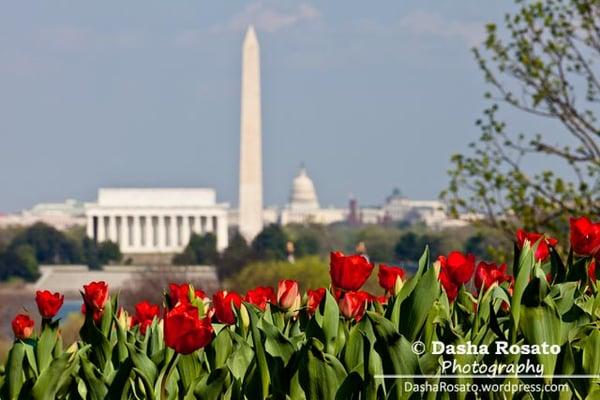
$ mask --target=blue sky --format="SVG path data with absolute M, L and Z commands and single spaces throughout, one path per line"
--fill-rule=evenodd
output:
M 266 204 L 283 204 L 287 198 L 291 181 L 303 161 L 315 182 L 322 205 L 345 205 L 351 192 L 364 204 L 380 204 L 395 186 L 412 198 L 435 198 L 447 182 L 446 172 L 451 154 L 462 150 L 480 134 L 474 124 L 484 106 L 483 94 L 485 86 L 469 49 L 483 38 L 483 26 L 490 21 L 499 22 L 512 5 L 498 0 L 484 2 L 438 0 L 363 2 L 226 1 L 222 2 L 156 0 L 83 2 L 61 0 L 19 2 L 0 0 L 0 211 L 15 211 L 43 201 L 61 201 L 68 197 L 92 201 L 99 186 L 215 186 L 220 200 L 237 204 L 240 69 L 241 45 L 245 28 L 250 22 L 256 26 L 262 54 L 264 188 Z

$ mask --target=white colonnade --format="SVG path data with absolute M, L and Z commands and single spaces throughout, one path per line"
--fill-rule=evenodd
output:
M 99 242 L 109 240 L 118 244 L 123 253 L 160 253 L 179 252 L 186 246 L 192 233 L 201 235 L 209 232 L 215 234 L 217 239 L 217 250 L 223 250 L 227 245 L 227 215 L 225 210 L 214 210 L 204 213 L 200 213 L 196 210 L 178 212 L 174 210 L 150 212 L 145 210 L 96 210 L 87 213 L 87 236 Z

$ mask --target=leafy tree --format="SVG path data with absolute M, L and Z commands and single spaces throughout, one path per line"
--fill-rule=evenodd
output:
M 42 223 L 36 223 L 19 234 L 14 238 L 9 246 L 9 251 L 23 245 L 30 245 L 34 250 L 37 261 L 41 264 L 70 264 L 82 262 L 82 257 L 81 250 L 77 243 L 72 239 L 67 238 L 64 234 L 53 227 Z
M 423 251 L 423 246 L 424 244 L 420 236 L 413 232 L 408 232 L 402 236 L 396 244 L 394 248 L 395 258 L 400 261 L 408 260 L 413 261 L 417 261 Z
M 82 251 L 84 260 L 90 269 L 95 270 L 100 269 L 102 265 L 100 261 L 99 256 L 98 247 L 96 243 L 92 238 L 84 237 L 82 241 Z
M 278 224 L 271 224 L 263 229 L 254 239 L 251 246 L 255 257 L 260 260 L 285 260 L 287 256 L 286 249 L 286 245 L 289 239 L 284 230 Z
M 235 290 L 242 293 L 256 286 L 270 286 L 276 288 L 280 279 L 294 279 L 299 281 L 303 290 L 310 288 L 327 287 L 330 281 L 328 264 L 325 260 L 315 256 L 310 256 L 303 258 L 298 258 L 294 264 L 281 260 L 255 261 L 249 264 L 245 267 L 237 274 L 232 276 L 225 282 L 225 286 L 230 290 Z
M 35 249 L 30 245 L 26 244 L 22 244 L 17 246 L 12 246 L 4 253 L 0 257 L 0 280 L 6 280 L 12 277 L 19 277 L 27 281 L 35 281 L 39 276 L 38 262 L 36 258 Z
M 194 233 L 190 237 L 190 239 L 186 247 L 182 253 L 177 255 L 173 259 L 173 263 L 177 265 L 196 265 L 201 264 L 216 265 L 219 259 L 219 255 L 216 246 L 216 236 L 210 232 L 203 235 L 199 235 Z
M 600 215 L 600 125 L 595 114 L 600 97 L 600 76 L 596 63 L 600 54 L 600 2 L 590 0 L 551 0 L 530 2 L 516 1 L 520 9 L 512 14 L 507 14 L 500 29 L 493 24 L 487 25 L 487 38 L 481 48 L 474 49 L 475 57 L 491 89 L 485 96 L 492 101 L 477 124 L 482 132 L 479 141 L 471 144 L 472 152 L 467 155 L 459 154 L 453 156 L 449 187 L 441 195 L 449 201 L 452 213 L 467 212 L 482 213 L 485 217 L 483 224 L 502 230 L 511 237 L 518 226 L 537 231 L 548 231 L 560 237 L 568 215 Z M 500 113 L 500 106 L 525 117 L 537 127 L 535 132 L 522 132 L 518 127 L 505 123 Z M 543 156 L 547 169 L 536 169 L 531 166 Z
M 299 236 L 294 242 L 295 254 L 296 257 L 301 257 L 309 255 L 317 255 L 321 253 L 321 247 L 320 243 L 319 238 L 309 233 L 304 233 Z
M 227 248 L 223 251 L 217 271 L 220 280 L 236 275 L 245 265 L 252 261 L 252 252 L 243 236 L 237 231 L 230 240 Z
M 101 242 L 98 246 L 98 256 L 99 262 L 103 265 L 109 264 L 112 261 L 117 262 L 121 261 L 123 256 L 117 243 L 107 240 L 108 241 Z
M 371 261 L 376 262 L 391 263 L 394 258 L 394 246 L 398 238 L 399 234 L 398 230 L 375 225 L 370 225 L 358 231 L 354 240 L 353 247 L 355 247 L 357 243 L 364 242 L 366 246 L 368 255 Z

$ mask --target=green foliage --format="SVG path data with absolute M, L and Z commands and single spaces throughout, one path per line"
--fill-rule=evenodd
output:
M 86 260 L 86 263 L 90 269 L 95 270 L 100 269 L 102 265 L 100 261 L 98 251 L 98 247 L 96 243 L 92 238 L 84 237 L 82 241 L 82 251 L 84 260 Z
M 251 258 L 251 251 L 242 235 L 236 232 L 230 240 L 227 248 L 222 253 L 218 266 L 217 271 L 220 281 L 235 275 L 248 263 Z
M 9 247 L 9 251 L 22 245 L 30 245 L 35 251 L 35 256 L 38 262 L 42 264 L 65 264 L 78 263 L 82 261 L 82 255 L 79 247 L 74 240 L 67 238 L 65 234 L 50 226 L 42 223 L 36 223 L 15 237 L 12 241 Z
M 597 26 L 600 4 L 591 0 L 547 0 L 543 2 L 525 2 L 516 0 L 519 10 L 506 16 L 501 28 L 492 23 L 487 26 L 487 38 L 481 47 L 474 50 L 476 59 L 491 90 L 485 96 L 493 101 L 477 124 L 482 131 L 479 141 L 472 143 L 470 153 L 453 155 L 448 188 L 441 195 L 449 201 L 453 213 L 465 212 L 482 214 L 487 218 L 481 223 L 501 230 L 510 238 L 517 227 L 539 232 L 546 232 L 563 239 L 568 215 L 600 216 L 600 127 L 595 113 L 600 96 L 600 82 L 596 62 L 600 53 L 600 31 Z M 500 105 L 521 113 L 536 131 L 524 132 L 516 125 L 502 121 Z M 542 156 L 545 168 L 535 168 Z
M 99 262 L 103 265 L 109 264 L 111 262 L 117 262 L 121 261 L 123 256 L 117 243 L 107 240 L 108 241 L 101 242 L 98 246 L 98 256 Z
M 117 262 L 123 259 L 117 244 L 109 241 L 98 244 L 93 240 L 85 236 L 82 230 L 71 230 L 63 233 L 52 227 L 42 223 L 37 223 L 29 227 L 8 232 L 0 232 L 0 236 L 5 240 L 10 239 L 4 250 L 0 249 L 0 280 L 5 280 L 15 277 L 21 278 L 27 281 L 33 281 L 39 277 L 38 264 L 74 264 L 85 263 L 92 269 L 98 269 L 102 266 L 113 261 Z
M 38 262 L 36 258 L 35 249 L 30 245 L 26 244 L 22 244 L 17 246 L 12 246 L 4 253 L 0 255 L 0 280 L 6 280 L 13 277 L 18 277 L 28 281 L 35 281 L 39 276 Z
M 362 242 L 365 244 L 369 258 L 375 262 L 391 262 L 394 258 L 394 247 L 399 235 L 399 231 L 395 229 L 387 229 L 381 226 L 375 225 L 369 225 L 359 230 L 356 234 L 354 241 L 356 243 Z
M 216 236 L 211 233 L 200 235 L 192 233 L 189 241 L 182 253 L 175 255 L 173 259 L 173 264 L 178 265 L 216 265 L 219 259 L 219 255 L 216 246 Z
M 278 282 L 282 279 L 296 279 L 304 289 L 323 287 L 329 286 L 329 272 L 328 261 L 317 256 L 310 256 L 298 259 L 293 264 L 286 261 L 258 261 L 250 263 L 237 274 L 226 280 L 225 286 L 231 290 L 242 292 L 257 286 L 268 286 L 277 287 Z
M 256 258 L 262 260 L 283 260 L 287 258 L 286 245 L 289 239 L 287 235 L 280 225 L 276 224 L 271 224 L 263 229 L 253 240 L 251 246 L 252 249 Z

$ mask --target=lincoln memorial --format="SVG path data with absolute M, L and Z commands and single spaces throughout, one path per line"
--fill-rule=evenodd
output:
M 98 192 L 98 202 L 86 204 L 86 225 L 87 235 L 99 242 L 109 240 L 118 243 L 122 253 L 129 254 L 171 253 L 181 252 L 187 244 L 192 233 L 203 234 L 210 232 L 215 233 L 217 240 L 217 249 L 221 251 L 227 247 L 228 241 L 227 203 L 217 203 L 215 190 L 208 188 L 101 188 Z

